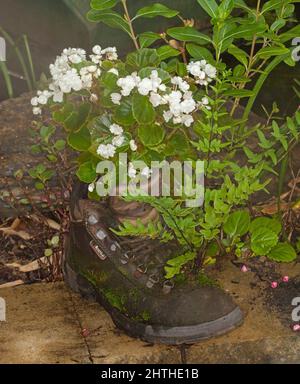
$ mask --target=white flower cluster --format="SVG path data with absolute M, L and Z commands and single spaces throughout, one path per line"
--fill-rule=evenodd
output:
M 86 51 L 82 49 L 72 48 L 64 49 L 61 55 L 57 57 L 55 63 L 50 65 L 50 73 L 53 78 L 48 90 L 42 91 L 38 91 L 36 96 L 31 101 L 34 115 L 41 114 L 42 110 L 41 107 L 47 104 L 50 98 L 59 103 L 63 102 L 64 94 L 67 94 L 73 91 L 79 91 L 85 89 L 90 90 L 93 84 L 93 80 L 99 78 L 101 71 L 100 67 L 103 57 L 109 60 L 115 60 L 118 58 L 115 47 L 110 47 L 102 50 L 98 45 L 93 48 L 93 54 L 89 56 L 93 64 L 87 61 Z M 78 69 L 74 66 L 86 62 L 86 65 Z M 95 96 L 92 95 L 92 98 L 95 102 Z
M 116 152 L 117 148 L 122 146 L 124 144 L 125 140 L 124 132 L 122 127 L 117 124 L 113 124 L 111 125 L 110 126 L 110 131 L 114 136 L 112 139 L 111 143 L 105 144 L 100 144 L 97 150 L 97 154 L 106 159 L 108 159 L 114 157 Z M 131 140 L 129 144 L 132 151 L 136 151 L 137 147 L 135 141 Z
M 130 162 L 128 166 L 128 175 L 131 179 L 135 179 L 136 178 L 138 174 L 137 170 L 134 166 L 133 163 Z M 145 177 L 148 178 L 151 176 L 152 172 L 152 171 L 149 167 L 145 167 L 140 171 L 140 175 Z
M 200 60 L 202 61 L 191 62 L 187 65 L 187 69 L 189 73 L 195 77 L 196 81 L 196 83 L 202 85 L 206 86 L 216 78 L 217 74 L 217 69 L 213 66 L 210 64 L 205 61 L 207 60 Z
M 189 128 L 194 121 L 192 113 L 196 111 L 198 107 L 204 107 L 210 109 L 208 100 L 205 96 L 199 104 L 193 99 L 193 94 L 190 90 L 190 85 L 182 77 L 176 76 L 171 79 L 172 89 L 168 89 L 159 76 L 158 71 L 153 70 L 149 77 L 141 79 L 136 72 L 123 78 L 118 78 L 117 85 L 121 88 L 120 93 L 111 93 L 111 99 L 113 103 L 119 105 L 123 96 L 129 96 L 135 88 L 142 96 L 148 96 L 151 103 L 155 108 L 161 105 L 168 105 L 168 110 L 163 112 L 163 116 L 166 122 L 172 121 L 175 124 L 183 124 Z M 187 67 L 190 73 L 196 77 L 196 83 L 206 84 L 216 77 L 217 72 L 215 68 L 204 60 L 200 62 L 190 63 Z

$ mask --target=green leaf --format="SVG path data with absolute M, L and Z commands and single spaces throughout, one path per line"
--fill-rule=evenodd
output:
M 132 109 L 133 115 L 137 122 L 141 124 L 150 124 L 154 121 L 155 117 L 155 112 L 154 108 L 150 102 L 148 97 L 137 94 L 136 93 L 133 97 L 132 102 Z
M 129 25 L 125 19 L 124 19 L 117 13 L 108 9 L 109 10 L 96 11 L 98 10 L 90 10 L 87 15 L 87 19 L 92 22 L 102 22 L 107 25 L 111 27 L 120 29 L 124 31 L 130 35 L 131 36 L 130 28 Z
M 132 111 L 132 105 L 129 99 L 124 99 L 121 103 L 117 108 L 115 112 L 114 118 L 113 118 L 115 122 L 121 125 L 130 125 L 134 124 L 135 120 Z
M 53 253 L 52 249 L 49 248 L 44 250 L 44 255 L 45 257 L 49 257 L 53 255 Z
M 139 126 L 138 131 L 138 135 L 141 141 L 144 145 L 148 147 L 152 147 L 158 145 L 163 141 L 164 137 L 165 134 L 164 129 L 161 125 L 156 124 L 153 124 L 149 125 L 143 125 Z
M 272 10 L 281 8 L 284 2 L 283 0 L 271 0 L 267 2 L 263 5 L 262 11 L 261 13 L 263 14 Z
M 249 54 L 248 56 L 247 52 L 246 52 L 239 48 L 234 45 L 231 45 L 228 50 L 228 53 L 232 55 L 233 56 L 247 68 L 248 64 L 248 60 Z
M 281 43 L 285 43 L 294 38 L 295 37 L 299 37 L 300 35 L 300 24 L 297 25 L 286 32 L 281 34 L 279 37 Z
M 252 233 L 251 240 L 251 249 L 254 253 L 255 255 L 260 256 L 266 256 L 277 243 L 278 241 L 278 235 L 270 229 L 261 227 L 256 230 Z
M 254 95 L 254 92 L 252 90 L 240 89 L 229 89 L 231 90 L 227 90 L 222 93 L 226 96 L 238 97 L 239 98 L 250 97 Z
M 40 135 L 43 140 L 47 143 L 48 143 L 51 136 L 55 133 L 56 129 L 54 126 L 42 126 L 40 130 Z
M 204 44 L 211 43 L 211 41 L 210 37 L 204 34 L 199 32 L 199 31 L 192 27 L 175 27 L 167 30 L 168 35 L 174 38 L 175 39 L 182 41 L 188 41 L 195 42 L 199 44 Z
M 268 258 L 274 261 L 279 262 L 290 262 L 294 261 L 297 257 L 297 255 L 294 248 L 288 243 L 278 243 L 267 255 Z
M 60 139 L 56 141 L 54 145 L 54 148 L 59 151 L 63 150 L 65 148 L 66 142 L 65 140 L 61 139 Z
M 289 49 L 285 47 L 267 47 L 263 48 L 256 53 L 256 56 L 263 59 L 266 59 L 271 57 L 274 56 L 284 55 L 289 53 Z
M 228 216 L 228 218 L 224 225 L 223 229 L 226 234 L 232 237 L 237 236 L 242 236 L 248 232 L 250 223 L 250 216 L 248 212 L 243 210 L 242 211 L 238 211 L 234 212 Z
M 171 57 L 174 57 L 180 55 L 180 51 L 168 45 L 164 45 L 157 49 L 157 53 L 159 57 L 160 61 L 163 61 Z
M 233 30 L 227 35 L 226 36 L 225 40 L 232 39 L 238 39 L 242 38 L 246 39 L 263 32 L 266 30 L 267 26 L 266 24 L 258 23 L 254 23 L 250 24 L 247 24 L 241 25 Z
M 35 188 L 40 191 L 45 189 L 45 185 L 41 182 L 36 182 L 35 184 Z
M 90 5 L 92 9 L 97 10 L 103 10 L 112 8 L 120 1 L 118 0 L 91 0 L 91 1 Z
M 185 254 L 181 255 L 167 261 L 167 266 L 165 266 L 165 271 L 167 272 L 165 278 L 170 279 L 172 278 L 176 275 L 180 273 L 181 269 L 184 265 L 190 261 L 194 260 L 196 256 L 196 254 L 197 253 L 189 251 L 191 252 L 186 252 Z
M 145 48 L 141 49 L 133 52 L 127 55 L 126 62 L 126 64 L 134 69 L 140 69 L 146 67 L 152 66 L 156 66 L 160 63 L 159 57 L 155 49 Z
M 77 176 L 80 180 L 81 181 L 85 183 L 90 183 L 94 182 L 97 176 L 96 170 L 94 166 L 91 162 L 86 162 L 82 164 L 81 164 L 79 168 L 76 173 Z
M 85 127 L 84 127 L 79 131 L 70 133 L 68 137 L 68 144 L 74 149 L 80 151 L 87 151 L 91 144 L 91 138 L 89 130 Z
M 140 17 L 149 18 L 153 18 L 157 16 L 161 16 L 166 18 L 170 18 L 174 17 L 179 14 L 179 12 L 171 9 L 162 4 L 158 3 L 155 3 L 155 4 L 141 8 L 133 19 L 134 20 Z
M 85 103 L 83 104 L 82 104 L 75 110 L 70 114 L 64 122 L 65 127 L 67 131 L 79 131 L 86 122 L 89 116 L 91 108 L 91 106 L 89 103 Z
M 162 38 L 161 37 L 158 33 L 150 32 L 145 32 L 139 35 L 139 40 L 141 48 L 146 48 L 148 47 L 158 40 Z
M 281 232 L 282 227 L 280 222 L 278 220 L 265 217 L 258 217 L 251 222 L 249 229 L 250 232 L 252 233 L 261 228 L 267 228 L 272 231 L 277 235 Z
M 188 43 L 187 45 L 186 43 L 186 48 L 191 57 L 195 59 L 204 59 L 210 62 L 214 60 L 213 57 L 212 53 L 207 49 L 203 47 L 197 45 L 193 43 Z
M 218 5 L 216 1 L 214 0 L 197 0 L 197 1 L 207 14 L 213 18 L 216 18 L 218 14 Z

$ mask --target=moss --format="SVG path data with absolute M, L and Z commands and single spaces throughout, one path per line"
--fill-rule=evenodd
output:
M 141 318 L 146 322 L 150 320 L 151 316 L 149 312 L 145 310 L 141 313 Z
M 198 275 L 198 284 L 201 286 L 207 286 L 214 287 L 218 286 L 218 283 L 213 279 L 208 276 L 202 271 L 200 271 Z
M 106 288 L 108 289 L 102 289 L 101 291 L 104 296 L 109 303 L 109 304 L 115 308 L 116 308 L 122 312 L 125 312 L 126 310 L 125 305 L 126 301 L 126 297 L 124 294 L 120 294 L 116 291 L 110 288 Z
M 106 272 L 102 271 L 98 271 L 96 272 L 92 270 L 86 270 L 88 271 L 83 271 L 82 274 L 87 280 L 95 286 L 102 285 L 106 282 L 109 277 L 109 276 Z

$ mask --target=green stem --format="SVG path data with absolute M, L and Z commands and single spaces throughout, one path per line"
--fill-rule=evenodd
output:
M 27 69 L 26 64 L 23 57 L 21 52 L 18 47 L 15 43 L 13 39 L 11 37 L 4 29 L 0 27 L 0 32 L 13 48 L 20 63 L 26 80 L 27 84 L 29 90 L 32 91 L 33 89 L 29 73 Z
M 241 126 L 242 130 L 244 129 L 250 113 L 258 95 L 261 89 L 271 72 L 282 62 L 289 56 L 287 55 L 281 55 L 283 56 L 278 56 L 272 60 L 273 61 L 266 67 L 264 71 L 260 76 L 254 87 L 253 92 L 254 90 L 254 95 L 249 99 L 242 118 L 245 123 Z
M 8 69 L 5 63 L 5 62 L 0 61 L 0 72 L 2 72 L 4 79 L 5 84 L 7 89 L 8 96 L 9 98 L 13 98 L 13 89 L 11 80 Z
M 23 38 L 26 51 L 28 62 L 30 67 L 31 75 L 34 87 L 36 83 L 36 78 L 35 73 L 34 66 L 31 53 L 30 48 L 28 41 L 28 39 L 26 35 L 23 35 Z
M 126 20 L 129 26 L 130 30 L 131 37 L 135 46 L 135 47 L 138 51 L 140 49 L 135 32 L 134 31 L 132 23 L 132 19 L 130 17 L 128 9 L 126 0 L 122 0 L 122 4 L 125 12 Z

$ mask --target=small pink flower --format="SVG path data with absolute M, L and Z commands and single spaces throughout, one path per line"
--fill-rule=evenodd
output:
M 289 282 L 289 276 L 283 276 L 282 279 L 282 281 L 286 283 Z
M 292 327 L 293 331 L 298 332 L 296 331 L 300 331 L 300 324 L 294 324 Z
M 246 265 L 243 265 L 241 269 L 241 271 L 245 273 L 246 272 L 248 272 L 248 269 Z
M 89 330 L 85 328 L 83 328 L 81 332 L 81 335 L 85 338 L 89 336 L 90 334 Z
M 278 283 L 275 281 L 274 280 L 271 284 L 271 288 L 275 289 L 276 288 L 278 287 Z

